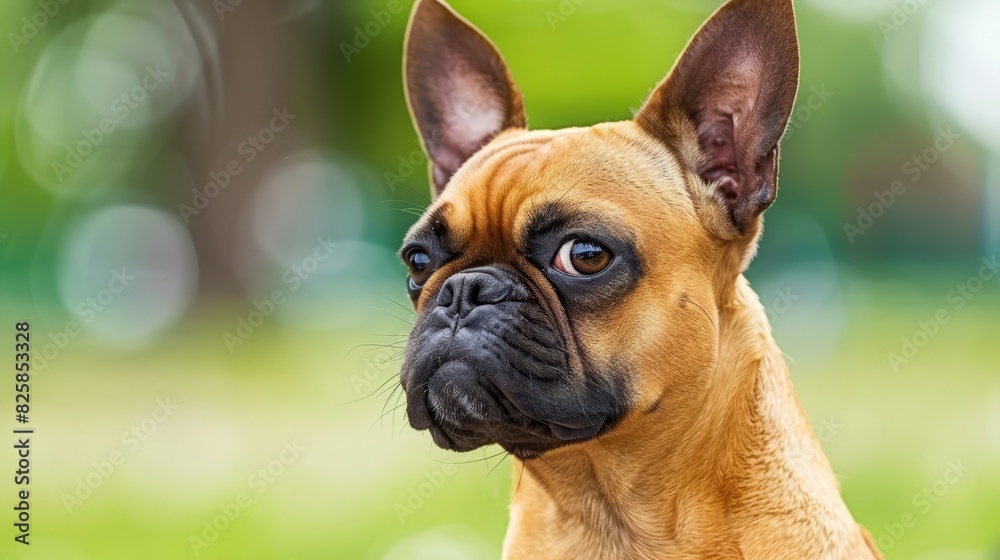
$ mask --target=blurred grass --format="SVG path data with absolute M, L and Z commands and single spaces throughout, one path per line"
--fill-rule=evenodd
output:
M 206 316 L 147 351 L 132 354 L 102 350 L 84 336 L 35 377 L 33 545 L 9 551 L 13 558 L 165 559 L 195 556 L 188 540 L 240 492 L 248 492 L 253 502 L 197 558 L 497 558 L 505 527 L 513 476 L 508 462 L 494 469 L 499 457 L 482 461 L 493 449 L 458 456 L 435 448 L 428 437 L 404 425 L 401 411 L 378 418 L 397 403 L 396 393 L 367 397 L 386 379 L 392 387 L 397 363 L 381 368 L 368 385 L 361 387 L 366 361 L 381 361 L 380 350 L 356 345 L 379 343 L 405 332 L 406 325 L 396 319 L 376 319 L 354 329 L 328 332 L 263 329 L 232 356 L 220 341 L 229 310 L 219 308 L 217 317 Z M 850 319 L 837 352 L 819 372 L 792 376 L 815 426 L 832 421 L 839 426 L 824 443 L 851 510 L 878 538 L 907 511 L 914 514 L 918 523 L 892 544 L 889 558 L 989 558 L 1000 542 L 1000 413 L 1000 379 L 997 375 L 995 329 L 996 290 L 984 293 L 950 323 L 905 367 L 893 374 L 885 357 L 927 312 L 887 290 L 869 293 L 869 309 L 852 300 Z M 62 499 L 113 450 L 122 448 L 119 435 L 151 414 L 157 398 L 167 397 L 179 407 L 77 510 L 68 514 Z M 246 479 L 279 456 L 284 441 L 295 440 L 306 449 L 259 495 Z M 941 478 L 955 459 L 971 468 L 926 514 L 916 508 L 912 497 Z M 411 490 L 429 494 L 401 520 L 397 506 L 410 507 Z M 795 373 L 795 348 L 785 348 Z M 440 485 L 429 492 L 428 477 Z M 423 554 L 431 542 L 438 552 Z M 3 494 L 13 490 L 7 477 Z

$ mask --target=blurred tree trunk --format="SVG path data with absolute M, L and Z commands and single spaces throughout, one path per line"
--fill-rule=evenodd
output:
M 221 183 L 228 176 L 227 167 L 236 161 L 241 171 L 199 212 L 188 217 L 190 232 L 197 251 L 200 271 L 200 296 L 205 297 L 241 297 L 247 285 L 243 279 L 261 267 L 252 239 L 245 235 L 245 216 L 261 178 L 273 164 L 316 143 L 319 123 L 325 122 L 324 105 L 331 100 L 313 98 L 327 48 L 324 30 L 329 22 L 345 22 L 343 2 L 335 2 L 321 10 L 313 6 L 301 14 L 287 13 L 303 2 L 243 2 L 233 6 L 221 1 L 176 0 L 201 51 L 203 80 L 187 108 L 176 135 L 176 146 L 189 165 L 194 185 L 203 195 L 214 176 Z M 259 150 L 244 143 L 268 124 L 283 108 L 295 116 L 290 127 L 274 134 L 274 140 Z M 193 206 L 195 195 L 186 184 L 175 193 L 179 202 Z M 247 161 L 249 153 L 254 153 L 253 161 Z

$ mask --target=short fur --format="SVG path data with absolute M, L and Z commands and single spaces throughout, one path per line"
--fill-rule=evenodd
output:
M 760 301 L 742 274 L 756 250 L 763 212 L 776 196 L 778 143 L 792 109 L 798 77 L 798 50 L 791 0 L 732 0 L 711 17 L 634 120 L 558 131 L 526 131 L 522 98 L 495 46 L 440 0 L 417 0 L 408 32 L 405 76 L 409 106 L 431 158 L 431 177 L 436 199 L 412 233 L 445 224 L 458 255 L 435 270 L 414 300 L 419 314 L 425 317 L 447 278 L 473 267 L 498 262 L 529 279 L 567 347 L 569 377 L 593 366 L 599 371 L 619 371 L 629 395 L 627 412 L 599 436 L 516 460 L 516 487 L 503 554 L 509 559 L 801 559 L 848 560 L 881 558 L 868 533 L 855 522 L 839 494 L 838 483 L 801 408 Z M 545 275 L 518 250 L 534 215 L 551 203 L 595 213 L 634 237 L 643 276 L 621 301 L 593 313 L 570 308 Z M 408 399 L 425 389 L 409 386 Z

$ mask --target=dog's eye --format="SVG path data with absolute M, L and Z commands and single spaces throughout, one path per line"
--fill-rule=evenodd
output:
M 609 250 L 594 242 L 573 239 L 564 243 L 556 255 L 552 266 L 561 272 L 574 276 L 587 276 L 596 274 L 604 270 L 611 263 L 612 255 Z
M 431 262 L 430 254 L 420 249 L 413 249 L 407 253 L 405 260 L 408 267 L 411 281 L 417 286 L 423 285 L 429 277 L 432 271 L 430 266 Z

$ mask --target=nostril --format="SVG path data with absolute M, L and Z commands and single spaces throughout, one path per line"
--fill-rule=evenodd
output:
M 510 288 L 509 284 L 500 281 L 491 275 L 483 273 L 475 273 L 474 277 L 469 278 L 470 282 L 466 289 L 469 302 L 475 305 L 497 304 L 506 300 L 510 293 Z
M 445 282 L 438 293 L 436 301 L 438 306 L 443 307 L 450 307 L 454 301 L 455 293 L 455 289 L 453 283 L 453 278 Z
M 469 304 L 477 305 L 484 303 L 481 299 L 482 286 L 477 282 L 473 282 L 463 291 Z

